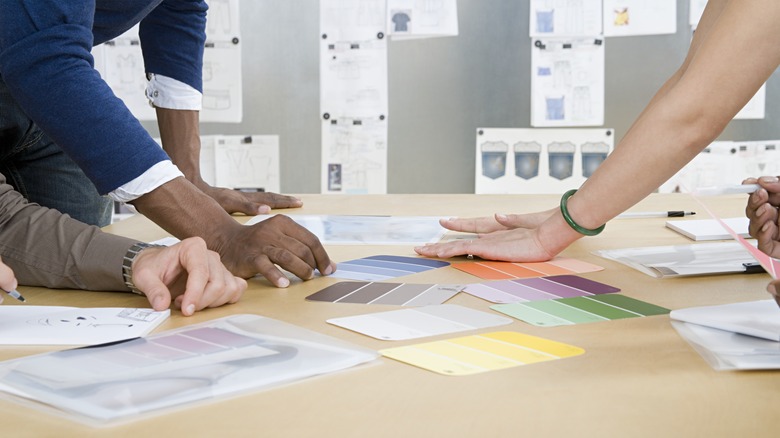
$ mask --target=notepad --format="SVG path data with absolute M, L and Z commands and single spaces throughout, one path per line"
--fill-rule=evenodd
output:
M 766 339 L 780 343 L 780 309 L 774 299 L 712 306 L 698 307 L 674 310 L 670 314 L 670 318 L 675 320 Z
M 706 219 L 702 220 L 675 220 L 666 222 L 666 227 L 671 229 L 693 240 L 699 241 L 716 240 L 727 240 L 732 238 L 728 232 L 714 219 Z M 722 220 L 738 234 L 743 237 L 750 237 L 748 232 L 749 222 L 748 217 L 735 217 Z
M 40 306 L 15 305 L 11 306 L 0 306 L 0 345 L 94 345 L 145 336 L 169 317 L 170 310 L 159 311 L 137 308 L 79 308 L 55 306 Z

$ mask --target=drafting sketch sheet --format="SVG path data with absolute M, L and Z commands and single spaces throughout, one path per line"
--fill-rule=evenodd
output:
M 327 194 L 383 194 L 387 192 L 387 120 L 371 119 L 357 119 L 342 118 L 322 121 L 322 145 L 321 192 Z
M 394 40 L 412 39 L 433 37 L 458 36 L 458 17 L 456 0 L 387 0 L 387 33 L 391 35 Z
M 531 126 L 538 127 L 588 126 L 598 126 L 604 124 L 605 63 L 604 39 L 599 37 L 583 38 L 572 39 L 534 39 L 532 43 L 531 78 Z
M 321 106 L 323 118 L 346 117 L 376 117 L 388 114 L 388 87 L 387 39 L 374 39 L 359 41 L 341 41 L 321 40 L 321 51 L 320 77 L 321 85 Z
M 677 0 L 603 0 L 603 14 L 604 36 L 621 36 L 650 35 L 659 34 L 676 34 L 676 24 Z
M 320 14 L 320 32 L 322 38 L 332 41 L 341 41 L 364 40 L 378 38 L 379 34 L 386 35 L 386 0 L 319 0 Z
M 0 345 L 94 345 L 145 336 L 170 316 L 170 310 L 157 312 L 151 309 L 129 308 L 79 308 L 55 306 L 47 306 L 10 305 L 0 307 Z
M 217 186 L 238 189 L 260 190 L 278 193 L 280 189 L 280 166 L 279 137 L 274 135 L 255 135 L 251 136 L 231 135 L 216 136 L 214 147 L 215 182 Z
M 520 193 L 561 193 L 570 189 L 579 187 L 607 157 L 614 147 L 614 130 L 605 128 L 573 129 L 478 128 L 476 139 L 476 160 L 475 193 L 509 194 Z
M 670 179 L 659 187 L 659 193 L 687 192 L 703 187 L 721 186 L 725 184 L 740 184 L 745 178 L 766 175 L 775 175 L 780 174 L 780 140 L 767 140 L 765 141 L 720 141 L 714 142 L 707 147 Z
M 531 0 L 529 5 L 530 9 L 529 18 L 529 33 L 531 37 L 551 37 L 593 35 L 602 35 L 602 0 Z

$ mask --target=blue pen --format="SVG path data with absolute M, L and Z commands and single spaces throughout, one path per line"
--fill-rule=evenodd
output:
M 27 300 L 16 290 L 12 290 L 8 291 L 2 290 L 12 297 L 22 302 L 24 302 Z

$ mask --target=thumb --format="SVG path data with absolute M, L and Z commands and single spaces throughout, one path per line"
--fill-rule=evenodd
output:
M 161 311 L 169 308 L 171 303 L 171 294 L 169 290 L 162 281 L 156 278 L 151 278 L 145 281 L 141 285 L 137 284 L 137 287 L 142 290 L 155 311 Z
M 228 203 L 222 207 L 227 211 L 233 213 L 242 213 L 246 215 L 252 216 L 260 214 L 270 214 L 271 208 L 267 205 L 244 198 L 241 200 L 234 200 Z

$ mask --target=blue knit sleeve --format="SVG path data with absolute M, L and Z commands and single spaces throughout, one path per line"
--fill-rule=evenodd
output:
M 156 163 L 168 158 L 121 101 L 117 98 L 95 70 L 91 51 L 93 39 L 94 0 L 1 0 L 0 5 L 0 75 L 14 97 L 29 117 L 34 121 L 80 166 L 102 194 L 107 193 L 137 177 Z
M 202 93 L 202 72 L 207 6 L 204 0 L 163 0 L 161 4 L 148 14 L 141 22 L 139 30 L 146 72 L 167 76 L 185 83 Z

